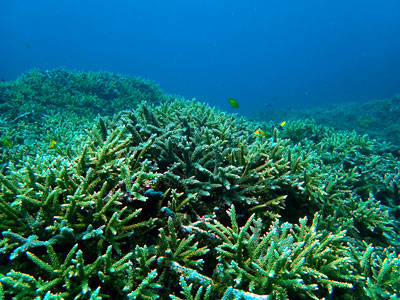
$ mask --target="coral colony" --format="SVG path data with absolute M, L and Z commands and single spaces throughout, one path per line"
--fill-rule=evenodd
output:
M 399 299 L 400 288 L 399 223 L 399 160 L 385 148 L 389 146 L 353 132 L 337 131 L 310 120 L 288 121 L 284 126 L 270 122 L 252 122 L 201 103 L 163 94 L 156 84 L 140 78 L 130 78 L 109 73 L 84 73 L 61 70 L 43 71 L 33 70 L 13 82 L 0 82 L 0 135 L 0 299 L 269 299 Z

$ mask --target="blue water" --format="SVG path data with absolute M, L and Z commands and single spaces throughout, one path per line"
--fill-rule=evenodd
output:
M 367 0 L 310 0 L 304 1 L 270 0 L 204 0 L 200 1 L 162 0 L 115 0 L 111 1 L 41 0 L 1 0 L 0 5 L 0 77 L 6 80 L 13 80 L 31 68 L 49 69 L 63 67 L 68 69 L 94 71 L 102 70 L 144 77 L 158 82 L 164 91 L 207 102 L 233 112 L 227 100 L 228 96 L 236 99 L 240 105 L 240 112 L 263 110 L 266 106 L 279 107 L 284 106 L 305 107 L 317 104 L 350 101 L 361 101 L 392 96 L 400 91 L 400 0 L 375 1 Z

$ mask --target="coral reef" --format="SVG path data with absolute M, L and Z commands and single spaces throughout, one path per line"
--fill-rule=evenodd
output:
M 399 162 L 389 150 L 391 144 L 380 144 L 366 136 L 334 130 L 311 121 L 288 122 L 285 127 L 256 123 L 224 113 L 203 103 L 157 95 L 167 102 L 161 103 L 149 98 L 139 103 L 134 102 L 130 110 L 121 110 L 112 115 L 102 114 L 75 125 L 70 120 L 65 124 L 71 138 L 69 147 L 60 141 L 55 149 L 47 147 L 29 148 L 29 156 L 23 141 L 20 146 L 3 144 L 7 151 L 0 172 L 0 299 L 295 299 L 397 299 L 400 291 L 399 221 Z M 115 79 L 118 90 L 124 83 L 110 74 L 105 81 Z M 253 134 L 260 126 L 266 131 L 266 136 Z M 59 124 L 61 113 L 50 118 L 54 124 Z M 67 73 L 66 86 L 74 86 L 68 79 L 76 75 Z M 95 83 L 85 94 L 97 89 Z M 80 74 L 83 79 L 92 76 Z
M 131 77 L 105 72 L 72 72 L 60 69 L 42 71 L 35 69 L 19 77 L 16 81 L 0 82 L 0 166 L 11 159 L 15 161 L 22 160 L 28 155 L 36 155 L 38 146 L 44 150 L 48 148 L 49 143 L 55 141 L 60 148 L 72 150 L 74 146 L 74 140 L 86 131 L 87 123 L 92 121 L 99 114 L 103 116 L 112 115 L 125 109 L 131 109 L 137 106 L 141 101 L 146 100 L 156 104 L 163 102 L 170 101 L 173 97 L 162 93 L 162 92 L 156 83 L 140 78 Z M 13 148 L 11 152 L 9 148 Z
M 16 81 L 6 82 L 0 82 L 0 109 L 3 115 L 14 115 L 19 116 L 24 112 L 29 112 L 33 114 L 43 113 L 52 109 L 60 111 L 76 112 L 80 113 L 84 111 L 95 117 L 99 112 L 102 115 L 111 115 L 121 110 L 131 108 L 143 100 L 147 100 L 157 104 L 169 97 L 164 95 L 156 83 L 140 78 L 123 76 L 107 72 L 73 72 L 62 69 L 49 70 L 43 71 L 35 69 L 19 77 Z
M 279 109 L 271 109 L 264 111 L 259 111 L 247 116 L 257 121 L 262 121 L 271 120 L 277 122 L 281 122 L 281 120 L 296 120 L 313 119 L 319 124 L 331 127 L 337 130 L 355 131 L 361 135 L 367 134 L 381 142 L 390 142 L 392 151 L 394 151 L 396 156 L 400 158 L 400 134 L 400 125 L 398 121 L 400 117 L 400 93 L 388 98 L 369 101 L 351 102 L 338 103 L 316 106 L 312 108 L 302 107 Z

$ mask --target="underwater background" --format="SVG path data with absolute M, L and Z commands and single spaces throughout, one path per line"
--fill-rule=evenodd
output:
M 397 0 L 388 0 L 383 3 L 371 0 L 363 1 L 328 0 L 290 1 L 229 0 L 211 1 L 129 1 L 125 0 L 107 1 L 43 1 L 0 1 L 0 76 L 6 80 L 13 80 L 31 68 L 49 69 L 60 67 L 76 70 L 93 71 L 107 71 L 144 77 L 158 82 L 166 92 L 197 99 L 228 110 L 227 96 L 240 100 L 242 112 L 257 111 L 284 106 L 299 108 L 324 103 L 373 100 L 392 96 L 397 93 L 400 82 L 400 34 L 400 8 Z
M 400 299 L 400 194 L 399 190 L 400 168 L 400 3 L 396 1 L 139 1 L 1 1 L 0 11 L 0 299 L 185 299 L 189 300 L 276 299 Z

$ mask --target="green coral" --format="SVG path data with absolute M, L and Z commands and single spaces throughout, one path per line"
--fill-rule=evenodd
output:
M 81 72 L 59 69 L 42 71 L 35 69 L 19 77 L 16 81 L 6 82 L 0 82 L 0 110 L 2 114 L 0 121 L 0 167 L 11 159 L 15 161 L 22 160 L 28 155 L 38 154 L 38 147 L 42 155 L 47 155 L 50 141 L 54 141 L 58 144 L 49 152 L 61 152 L 65 154 L 74 149 L 74 142 L 79 136 L 84 134 L 88 122 L 92 122 L 99 113 L 103 116 L 112 115 L 120 111 L 137 106 L 143 100 L 159 103 L 173 100 L 172 96 L 164 94 L 156 83 L 137 77 L 131 77 L 105 72 Z
M 319 218 L 316 214 L 310 227 L 306 226 L 307 218 L 300 219 L 300 225 L 293 226 L 292 224 L 275 222 L 266 234 L 262 232 L 262 219 L 255 220 L 253 215 L 249 218 L 244 226 L 239 229 L 236 219 L 236 213 L 233 206 L 228 212 L 231 219 L 231 229 L 214 220 L 214 224 L 208 225 L 212 233 L 218 236 L 222 243 L 216 249 L 223 272 L 223 280 L 231 283 L 235 287 L 259 294 L 266 294 L 278 299 L 285 299 L 291 295 L 303 294 L 305 298 L 320 299 L 321 296 L 332 294 L 334 288 L 341 289 L 352 289 L 354 281 L 359 278 L 351 273 L 351 258 L 346 256 L 345 249 L 342 245 L 345 235 L 344 231 L 334 234 L 321 231 L 317 233 Z
M 190 300 L 200 300 L 202 299 L 207 300 L 211 299 L 211 295 L 212 287 L 211 285 L 208 285 L 206 289 L 202 286 L 200 286 L 195 295 L 193 297 L 192 292 L 193 284 L 188 285 L 183 276 L 181 276 L 180 279 L 180 285 L 183 289 L 182 293 L 185 297 L 184 299 Z M 183 300 L 183 299 L 178 297 L 170 294 L 170 298 L 174 300 Z M 203 290 L 205 290 L 205 293 L 203 295 Z

